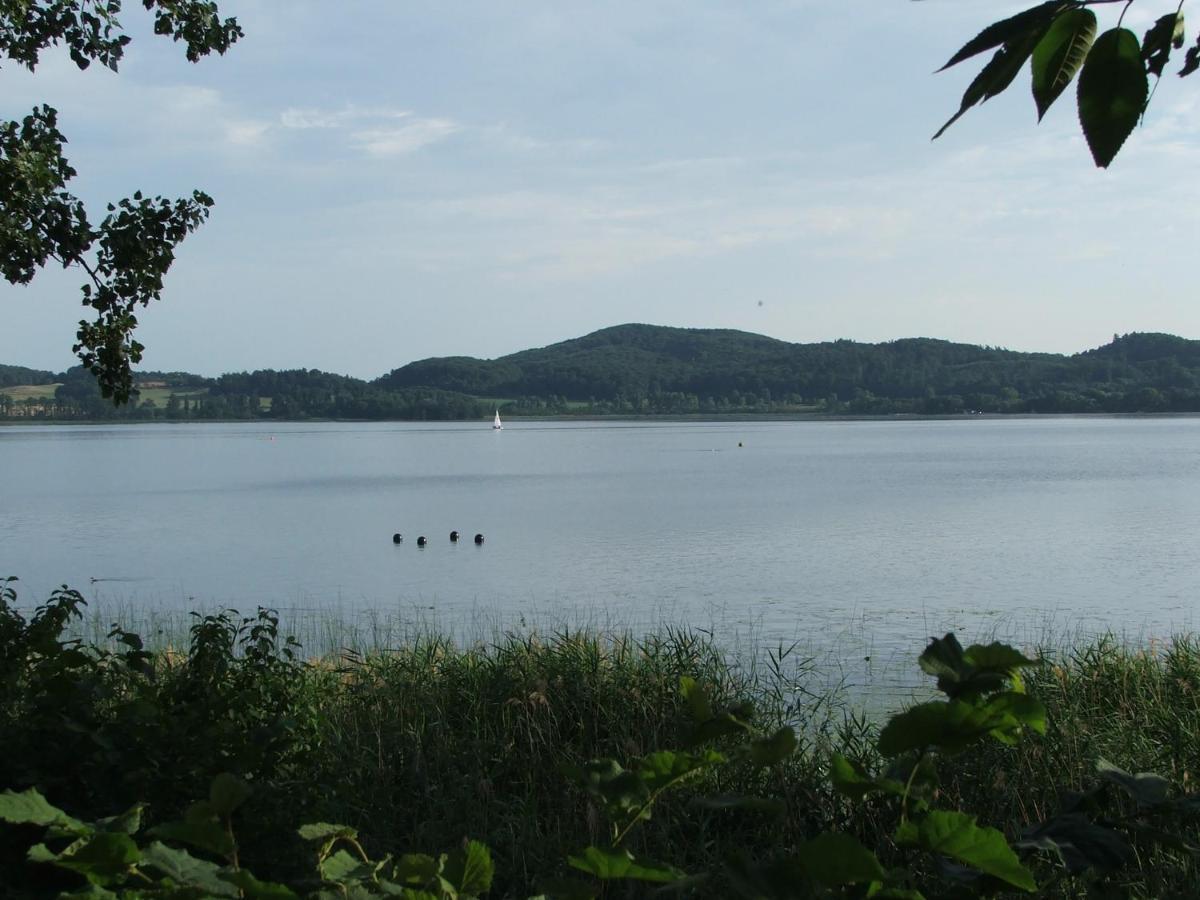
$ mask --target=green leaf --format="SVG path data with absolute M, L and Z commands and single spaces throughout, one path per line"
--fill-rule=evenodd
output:
M 248 784 L 236 776 L 229 773 L 221 773 L 214 778 L 210 788 L 209 800 L 218 817 L 227 818 L 251 795 L 251 789 Z
M 937 71 L 942 71 L 984 51 L 1018 40 L 1033 32 L 1040 32 L 1051 19 L 1067 5 L 1060 0 L 1049 1 L 988 26 L 952 56 L 948 62 Z
M 695 772 L 724 763 L 726 757 L 715 751 L 709 750 L 698 754 L 672 751 L 659 751 L 648 754 L 638 762 L 637 773 L 647 791 L 651 793 L 661 790 Z
M 898 781 L 887 778 L 876 779 L 870 776 L 864 766 L 837 753 L 832 753 L 830 765 L 830 777 L 834 788 L 845 796 L 857 800 L 870 793 L 882 792 L 898 796 L 904 793 L 904 785 Z
M 1200 69 L 1200 35 L 1198 35 L 1196 43 L 1189 48 L 1185 56 L 1185 64 L 1178 74 L 1181 77 L 1185 77 Z
M 185 843 L 221 857 L 229 857 L 235 849 L 234 843 L 226 828 L 217 821 L 210 819 L 206 821 L 167 822 L 153 828 L 148 832 L 151 836 L 170 841 Z
M 1028 38 L 1021 38 L 1016 42 L 1002 46 L 968 86 L 960 102 L 960 108 L 934 135 L 932 140 L 936 140 L 953 124 L 973 106 L 1003 92 L 1011 83 L 1030 55 L 1038 34 Z
M 1097 771 L 1102 779 L 1118 786 L 1128 794 L 1142 807 L 1153 807 L 1166 803 L 1169 786 L 1169 782 L 1163 777 L 1153 773 L 1144 773 L 1132 774 L 1101 758 L 1097 763 Z
M 339 850 L 321 861 L 319 867 L 320 876 L 327 881 L 346 884 L 364 880 L 373 880 L 376 874 L 385 861 L 377 862 L 366 862 L 344 850 Z
M 754 739 L 750 742 L 748 757 L 751 764 L 760 767 L 770 766 L 783 761 L 793 754 L 797 744 L 794 732 L 791 727 L 784 727 L 767 737 Z
M 465 850 L 453 853 L 448 856 L 442 876 L 455 887 L 460 896 L 477 896 L 486 892 L 490 889 L 494 871 L 493 863 L 488 848 L 482 843 L 472 840 L 467 845 Z
M 438 878 L 442 868 L 438 861 L 426 854 L 403 854 L 397 862 L 393 871 L 393 877 L 410 884 L 426 884 Z
M 30 849 L 29 856 L 31 861 L 52 863 L 57 866 L 74 871 L 84 876 L 91 883 L 104 886 L 121 880 L 126 873 L 142 859 L 142 854 L 130 836 L 119 832 L 98 832 L 78 840 L 58 854 L 53 854 L 42 844 Z
M 643 779 L 635 772 L 626 770 L 612 758 L 588 761 L 582 768 L 575 770 L 575 776 L 590 795 L 600 800 L 605 806 L 610 815 L 619 815 L 641 808 L 649 798 L 649 790 Z
M 238 897 L 238 889 L 220 878 L 221 868 L 213 863 L 193 857 L 184 850 L 172 848 L 156 841 L 149 845 L 143 852 L 143 862 L 170 878 L 179 886 L 196 887 L 202 889 L 206 894 L 218 897 Z
M 1137 123 L 1144 109 L 1148 95 L 1148 79 L 1141 58 L 1141 49 L 1136 35 L 1128 29 L 1114 28 L 1100 35 L 1096 40 L 1084 63 L 1078 82 L 1078 105 L 1081 126 L 1096 165 L 1105 168 L 1110 164 Z
M 323 841 L 333 839 L 356 839 L 358 835 L 356 830 L 348 826 L 321 822 L 302 825 L 298 830 L 299 837 L 307 841 Z
M 570 856 L 567 861 L 574 868 L 592 875 L 603 880 L 630 879 L 660 883 L 670 883 L 686 877 L 684 873 L 672 866 L 634 857 L 629 851 L 619 848 L 599 848 L 590 845 L 581 856 Z
M 143 809 L 146 807 L 140 803 L 135 805 L 120 815 L 100 819 L 95 822 L 97 830 L 117 832 L 133 835 L 140 829 Z
M 1145 34 L 1142 44 L 1142 55 L 1147 71 L 1160 78 L 1169 59 L 1171 48 L 1181 49 L 1185 39 L 1185 26 L 1183 13 L 1179 12 L 1162 15 Z
M 0 820 L 15 824 L 26 824 L 44 826 L 58 826 L 78 835 L 85 835 L 91 833 L 91 827 L 53 806 L 34 788 L 30 788 L 20 794 L 6 789 L 0 796 Z
M 1001 832 L 995 829 L 977 826 L 975 818 L 961 812 L 930 811 L 918 822 L 908 821 L 896 830 L 897 843 L 915 845 L 929 851 L 946 855 L 1026 891 L 1036 891 L 1036 883 L 1028 870 L 1024 868 Z
M 1134 851 L 1122 835 L 1112 830 L 1093 823 L 1083 813 L 1068 813 L 1059 815 L 1027 831 L 1014 846 L 1020 849 L 1038 849 L 1056 852 L 1069 874 L 1079 874 L 1092 867 L 1104 872 L 1118 870 L 1134 859 Z
M 1049 108 L 1071 82 L 1081 66 L 1095 38 L 1097 27 L 1097 18 L 1089 8 L 1068 10 L 1058 16 L 1034 49 L 1031 62 L 1032 90 L 1040 121 Z
M 878 741 L 878 749 L 884 756 L 896 756 L 910 750 L 919 750 L 929 747 L 938 747 L 948 753 L 957 753 L 990 732 L 995 725 L 984 709 L 954 699 L 948 702 L 934 701 L 918 705 L 892 717 L 881 732 Z
M 801 844 L 796 853 L 796 857 L 810 877 L 823 884 L 832 886 L 868 883 L 884 879 L 886 874 L 875 855 L 852 836 L 842 833 L 824 833 L 814 839 Z
M 252 873 L 243 869 L 230 872 L 219 872 L 218 877 L 241 890 L 243 897 L 247 900 L 296 900 L 297 896 L 291 889 L 284 885 L 259 881 Z

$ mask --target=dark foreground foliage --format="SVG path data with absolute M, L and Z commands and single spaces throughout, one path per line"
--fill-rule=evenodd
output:
M 1052 665 L 1000 644 L 961 646 L 952 634 L 931 642 L 919 660 L 943 696 L 894 715 L 882 728 L 828 706 L 774 669 L 763 679 L 744 671 L 694 633 L 672 632 L 638 641 L 581 634 L 509 638 L 493 646 L 462 649 L 434 636 L 367 657 L 305 662 L 271 610 L 194 617 L 187 651 L 149 653 L 137 636 L 115 627 L 106 646 L 86 645 L 67 636 L 84 598 L 64 587 L 28 618 L 17 611 L 11 581 L 0 591 L 0 789 L 0 893 L 6 896 L 179 897 L 626 897 L 661 892 L 719 897 L 1194 897 L 1200 801 L 1189 791 L 1200 763 L 1200 648 L 1186 640 L 1135 654 L 1104 640 Z

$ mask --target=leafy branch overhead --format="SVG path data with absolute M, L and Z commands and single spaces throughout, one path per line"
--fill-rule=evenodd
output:
M 990 50 L 995 52 L 965 91 L 958 110 L 933 137 L 938 137 L 972 107 L 1005 91 L 1029 61 L 1031 89 L 1039 121 L 1078 75 L 1076 94 L 1080 125 L 1097 167 L 1108 167 L 1145 113 L 1152 93 L 1149 78 L 1160 79 L 1174 50 L 1182 49 L 1187 38 L 1181 0 L 1175 11 L 1161 15 L 1140 40 L 1135 32 L 1122 26 L 1125 13 L 1135 0 L 1050 0 L 990 25 L 957 51 L 939 72 Z M 1115 26 L 1098 34 L 1098 19 L 1092 7 L 1120 4 L 1120 14 Z M 1178 76 L 1186 76 L 1200 68 L 1200 34 L 1186 53 Z
M 133 390 L 131 364 L 140 361 L 143 346 L 131 337 L 137 322 L 135 309 L 161 297 L 164 277 L 174 259 L 174 247 L 206 220 L 213 200 L 198 190 L 186 199 L 145 198 L 140 192 L 107 207 L 108 216 L 97 226 L 90 222 L 84 204 L 65 188 L 76 172 L 64 155 L 65 136 L 58 130 L 57 111 L 43 104 L 20 121 L 0 121 L 0 271 L 11 284 L 26 284 L 49 263 L 81 267 L 89 280 L 82 286 L 82 303 L 93 311 L 94 321 L 80 320 L 74 352 L 96 377 L 103 394 L 118 403 L 128 400 Z M 63 44 L 80 70 L 96 62 L 116 72 L 129 39 L 118 20 L 122 0 L 31 0 L 0 4 L 0 57 L 34 71 L 46 49 Z M 187 60 L 194 62 L 213 52 L 223 53 L 243 34 L 235 19 L 221 19 L 216 3 L 205 0 L 141 0 L 142 6 L 154 15 L 154 32 L 185 44 Z

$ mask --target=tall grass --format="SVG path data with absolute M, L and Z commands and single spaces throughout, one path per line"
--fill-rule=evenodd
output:
M 108 656 L 100 669 L 68 647 L 56 664 L 43 641 L 33 653 L 0 655 L 10 672 L 0 706 L 9 755 L 0 767 L 7 777 L 74 793 L 50 798 L 80 815 L 107 815 L 136 800 L 152 800 L 151 819 L 175 817 L 215 771 L 234 770 L 257 786 L 245 835 L 245 860 L 258 875 L 281 877 L 304 868 L 293 846 L 275 839 L 303 822 L 322 820 L 352 824 L 373 853 L 440 850 L 472 837 L 492 847 L 497 863 L 496 896 L 530 896 L 540 877 L 556 873 L 569 853 L 602 839 L 600 816 L 563 768 L 598 757 L 629 759 L 682 744 L 689 722 L 678 688 L 683 675 L 705 683 L 718 706 L 752 700 L 764 727 L 789 724 L 799 733 L 799 749 L 784 764 L 761 770 L 720 769 L 694 790 L 774 796 L 786 804 L 783 820 L 767 821 L 754 812 L 694 807 L 686 791 L 663 800 L 636 836 L 636 852 L 700 869 L 733 851 L 765 857 L 829 829 L 855 832 L 869 846 L 886 847 L 892 823 L 883 805 L 849 804 L 831 790 L 826 767 L 830 751 L 875 764 L 876 717 L 864 714 L 813 661 L 782 645 L 748 657 L 729 654 L 704 632 L 666 627 L 651 636 L 564 629 L 547 634 L 509 633 L 463 644 L 427 628 L 371 636 L 374 643 L 301 661 L 276 633 L 274 620 L 260 613 L 257 619 L 189 618 L 174 626 L 176 652 L 141 658 Z M 1027 677 L 1029 689 L 1048 706 L 1049 729 L 1012 747 L 997 745 L 943 760 L 942 784 L 951 804 L 1015 836 L 1091 783 L 1098 756 L 1132 771 L 1153 770 L 1189 787 L 1200 770 L 1200 641 L 1183 637 L 1139 650 L 1108 637 L 1052 653 Z M 1131 896 L 1185 896 L 1198 877 L 1194 867 L 1166 861 L 1149 849 L 1127 879 Z M 1200 844 L 1200 834 L 1189 824 L 1181 833 Z

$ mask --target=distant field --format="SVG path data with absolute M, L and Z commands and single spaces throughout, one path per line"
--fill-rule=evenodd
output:
M 152 400 L 156 406 L 165 407 L 172 393 L 181 398 L 205 396 L 209 393 L 207 388 L 176 388 L 155 387 L 140 389 L 139 402 Z M 54 398 L 56 390 L 60 383 L 40 385 L 23 385 L 0 388 L 0 394 L 4 394 L 16 401 L 20 401 L 32 398 L 42 400 Z
M 208 388 L 165 388 L 156 387 L 141 389 L 139 393 L 139 402 L 144 402 L 151 399 L 157 407 L 165 407 L 172 393 L 180 398 L 207 396 Z
M 61 385 L 58 383 L 41 385 L 23 385 L 0 388 L 0 393 L 4 394 L 17 401 L 33 398 L 38 399 L 50 399 L 54 397 L 56 388 Z

